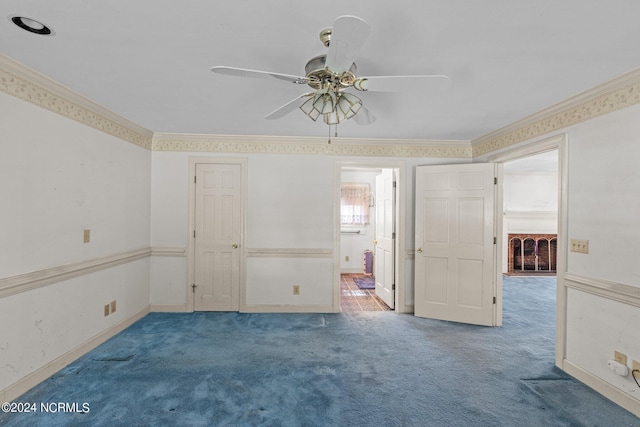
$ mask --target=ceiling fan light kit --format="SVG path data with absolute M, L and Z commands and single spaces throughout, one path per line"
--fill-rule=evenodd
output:
M 338 17 L 335 21 L 333 28 L 323 30 L 320 34 L 320 40 L 328 49 L 327 54 L 316 56 L 307 62 L 304 77 L 284 74 L 222 66 L 217 66 L 210 68 L 214 73 L 243 77 L 276 79 L 296 84 L 306 84 L 315 90 L 297 97 L 267 115 L 267 119 L 278 119 L 298 108 L 315 122 L 321 116 L 327 125 L 337 125 L 352 118 L 358 125 L 367 125 L 375 121 L 375 116 L 363 106 L 362 100 L 346 90 L 352 88 L 359 91 L 390 91 L 407 89 L 414 90 L 421 84 L 427 84 L 429 90 L 444 88 L 449 86 L 449 78 L 440 75 L 391 76 L 356 77 L 357 68 L 354 62 L 356 56 L 370 35 L 372 29 L 367 22 L 355 16 L 346 15 Z

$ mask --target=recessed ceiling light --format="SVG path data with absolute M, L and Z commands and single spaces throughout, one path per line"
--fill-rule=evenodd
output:
M 9 18 L 14 24 L 23 29 L 32 33 L 43 35 L 53 35 L 54 31 L 44 24 L 40 22 L 33 19 L 28 18 L 19 16 L 10 16 Z

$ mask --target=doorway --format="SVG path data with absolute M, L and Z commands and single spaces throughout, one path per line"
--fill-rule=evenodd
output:
M 346 312 L 367 311 L 391 311 L 395 309 L 396 291 L 396 250 L 397 209 L 394 183 L 398 174 L 397 169 L 391 168 L 353 165 L 340 167 L 339 244 L 339 262 L 340 280 L 339 303 L 340 311 Z
M 529 281 L 552 279 L 555 296 L 555 340 L 556 344 L 555 359 L 556 366 L 562 367 L 562 362 L 565 356 L 566 294 L 567 290 L 564 285 L 564 275 L 566 271 L 567 223 L 567 175 L 568 165 L 567 148 L 568 144 L 566 134 L 559 134 L 537 142 L 488 157 L 488 161 L 503 163 L 503 173 L 510 170 L 515 173 L 544 173 L 552 175 L 556 183 L 556 202 L 551 210 L 549 202 L 543 203 L 539 196 L 534 197 L 538 200 L 535 212 L 525 215 L 525 219 L 532 216 L 537 216 L 536 223 L 538 228 L 550 227 L 556 230 L 557 236 L 556 245 L 558 249 L 556 256 L 556 277 L 528 278 Z M 509 227 L 513 228 L 514 224 L 506 224 L 508 220 L 516 221 L 515 226 L 529 227 L 529 224 L 520 222 L 514 212 L 532 202 L 524 202 L 520 199 L 515 202 L 503 205 L 505 212 L 512 211 L 510 215 L 505 215 L 505 221 L 502 228 L 502 238 L 498 239 L 500 256 L 497 258 L 503 260 L 496 265 L 500 282 L 508 267 L 508 241 Z M 504 186 L 509 184 L 511 178 L 503 176 L 503 195 L 510 190 Z M 526 196 L 525 191 L 516 191 L 515 199 Z M 502 298 L 499 298 L 500 310 L 502 310 Z M 555 211 L 555 215 L 549 215 L 549 211 Z M 508 277 L 509 281 L 519 278 Z M 539 180 L 537 192 L 541 186 Z M 547 176 L 546 180 L 552 179 Z

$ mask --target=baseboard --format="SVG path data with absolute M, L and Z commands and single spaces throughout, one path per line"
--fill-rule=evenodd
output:
M 341 274 L 364 274 L 363 271 L 362 267 L 358 268 L 350 268 L 352 269 L 346 268 L 341 268 L 340 271 Z
M 333 305 L 244 305 L 240 310 L 240 312 L 249 313 L 334 313 L 335 311 Z
M 400 312 L 406 314 L 414 314 L 415 310 L 415 306 L 413 305 L 409 305 L 405 304 L 404 306 L 404 310 Z
M 191 312 L 191 310 L 187 310 L 186 304 L 181 304 L 183 305 L 151 305 L 150 308 L 150 312 L 159 312 L 178 313 Z
M 138 313 L 122 321 L 97 335 L 80 345 L 55 359 L 44 366 L 29 374 L 20 380 L 0 392 L 0 402 L 10 402 L 15 400 L 20 396 L 35 386 L 48 378 L 63 368 L 125 329 L 149 313 L 148 307 Z
M 562 369 L 567 373 L 618 405 L 639 417 L 640 417 L 640 400 L 633 398 L 626 393 L 572 363 L 564 358 Z

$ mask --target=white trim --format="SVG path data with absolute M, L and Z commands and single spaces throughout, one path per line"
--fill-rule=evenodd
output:
M 320 313 L 318 314 L 327 313 L 332 313 L 336 312 L 332 305 L 273 305 L 251 304 L 252 305 L 245 304 L 240 311 L 246 313 Z
M 176 304 L 172 305 L 150 305 L 150 312 L 157 312 L 176 313 L 180 313 L 191 312 L 187 308 L 186 304 Z
M 574 364 L 568 360 L 563 359 L 561 368 L 567 373 L 618 405 L 637 416 L 640 417 L 640 401 L 632 397 L 626 393 L 587 371 Z
M 151 248 L 151 256 L 179 257 L 187 257 L 187 247 L 165 247 L 155 246 Z
M 570 273 L 564 274 L 565 287 L 574 289 L 619 302 L 638 307 L 640 307 L 640 288 L 633 286 L 623 284 L 599 279 L 582 276 Z
M 92 101 L 63 85 L 37 72 L 9 57 L 0 53 L 0 90 L 25 101 L 49 110 L 99 130 L 145 148 L 151 149 L 153 132 L 138 125 Z
M 248 248 L 246 252 L 247 257 L 276 257 L 287 258 L 294 257 L 317 258 L 322 258 L 333 257 L 333 249 L 329 248 Z
M 91 259 L 54 267 L 0 279 L 0 298 L 19 293 L 29 291 L 41 287 L 98 271 L 113 267 L 147 257 L 151 254 L 151 248 L 146 247 L 97 258 Z
M 542 220 L 557 220 L 557 211 L 504 211 L 504 219 L 519 219 Z
M 91 338 L 84 343 L 67 352 L 33 372 L 19 380 L 15 383 L 0 392 L 0 401 L 5 402 L 14 400 L 23 394 L 27 391 L 68 365 L 133 324 L 145 316 L 150 312 L 148 306 L 147 308 L 107 329 Z

